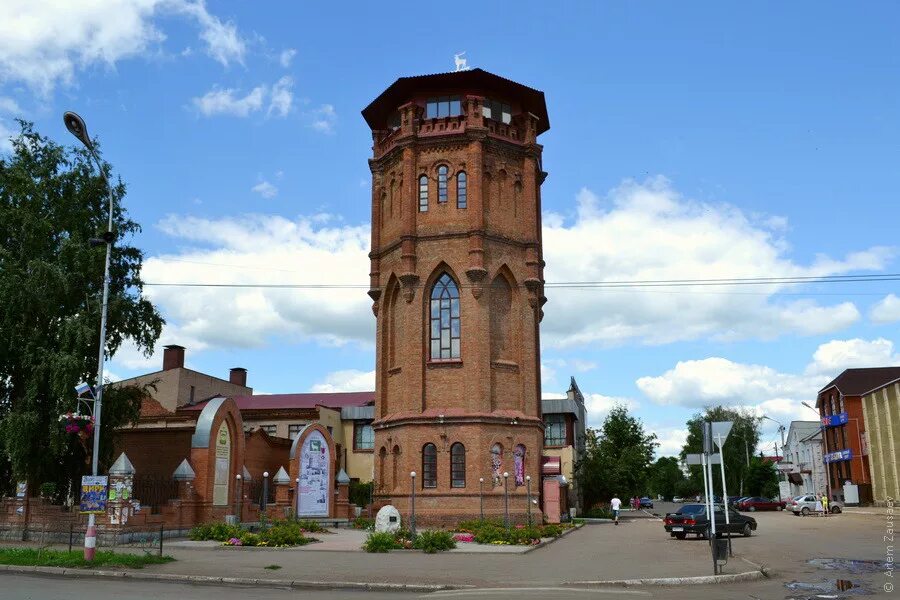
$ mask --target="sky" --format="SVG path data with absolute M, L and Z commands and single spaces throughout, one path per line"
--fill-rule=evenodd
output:
M 551 127 L 539 140 L 544 146 L 543 235 L 547 282 L 888 275 L 900 272 L 896 234 L 900 180 L 900 6 L 890 2 L 721 3 L 522 2 L 453 9 L 448 4 L 249 2 L 182 0 L 4 0 L 0 10 L 0 153 L 22 117 L 60 143 L 73 143 L 60 118 L 67 109 L 80 113 L 128 190 L 124 206 L 144 230 L 132 241 L 145 251 L 144 278 L 147 283 L 247 283 L 368 284 L 371 135 L 359 112 L 397 77 L 454 70 L 454 55 L 462 51 L 469 64 L 545 91 Z M 817 390 L 846 368 L 900 365 L 900 290 L 889 280 L 834 283 L 548 290 L 542 336 L 542 390 L 547 397 L 564 394 L 573 375 L 587 399 L 590 426 L 599 426 L 612 404 L 623 402 L 659 437 L 661 455 L 678 453 L 686 435 L 685 421 L 708 404 L 746 407 L 781 423 L 817 417 L 800 402 L 814 403 Z M 290 290 L 147 286 L 146 293 L 168 321 L 156 352 L 150 358 L 127 346 L 107 366 L 115 379 L 161 369 L 162 344 L 186 345 L 188 367 L 226 378 L 229 367 L 244 366 L 257 394 L 374 389 L 374 321 L 364 289 Z M 778 424 L 765 420 L 761 449 L 771 455 Z

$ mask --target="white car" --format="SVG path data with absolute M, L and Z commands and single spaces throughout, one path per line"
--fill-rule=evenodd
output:
M 810 514 L 816 514 L 816 505 L 821 499 L 813 493 L 794 497 L 790 503 L 790 509 L 795 516 L 798 515 L 806 516 Z M 834 500 L 829 500 L 829 512 L 833 514 L 837 514 L 842 513 L 843 505 L 840 501 Z
M 684 499 L 680 497 L 676 496 L 672 499 L 673 504 L 674 503 L 680 503 L 684 502 Z

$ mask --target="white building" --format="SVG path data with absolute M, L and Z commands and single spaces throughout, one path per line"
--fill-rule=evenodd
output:
M 790 425 L 783 450 L 784 462 L 790 463 L 790 469 L 787 474 L 792 496 L 807 493 L 818 493 L 826 490 L 822 445 L 821 423 L 814 421 L 792 421 Z

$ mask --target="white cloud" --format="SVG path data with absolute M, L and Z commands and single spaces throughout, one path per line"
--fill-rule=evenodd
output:
M 8 153 L 13 151 L 13 146 L 10 138 L 16 136 L 17 132 L 8 126 L 4 120 L 0 118 L 0 152 L 4 152 Z
M 167 321 L 178 328 L 180 334 L 213 347 L 260 347 L 272 337 L 290 341 L 314 340 L 333 346 L 354 341 L 367 346 L 373 344 L 375 320 L 370 310 L 371 302 L 365 292 L 368 270 L 369 230 L 368 226 L 346 226 L 336 222 L 328 215 L 316 215 L 290 220 L 278 216 L 246 215 L 241 217 L 214 219 L 172 216 L 159 223 L 160 230 L 176 239 L 173 246 L 185 249 L 176 254 L 151 256 L 144 262 L 144 281 L 222 284 L 362 284 L 363 288 L 341 289 L 304 289 L 181 287 L 146 287 L 146 293 L 160 308 Z
M 637 387 L 655 404 L 697 408 L 719 404 L 753 409 L 757 414 L 771 415 L 784 423 L 794 419 L 807 420 L 816 418 L 800 402 L 814 403 L 819 389 L 847 368 L 892 366 L 900 364 L 900 354 L 894 352 L 894 344 L 888 340 L 881 338 L 869 341 L 860 339 L 836 340 L 820 345 L 802 373 L 783 373 L 763 365 L 739 363 L 720 357 L 712 357 L 700 360 L 679 361 L 673 368 L 658 376 L 641 377 L 636 382 Z
M 297 52 L 294 48 L 290 48 L 282 51 L 279 56 L 279 61 L 282 67 L 287 68 L 291 65 L 291 63 Z
M 278 193 L 278 188 L 269 182 L 264 180 L 259 183 L 251 188 L 251 191 L 257 193 L 264 198 L 271 198 L 275 197 Z
M 321 393 L 371 391 L 375 390 L 375 370 L 366 372 L 355 370 L 341 370 L 327 374 L 322 382 L 314 384 L 310 392 Z
M 0 96 L 0 112 L 16 115 L 23 112 L 21 108 L 15 100 L 11 98 L 7 97 Z
M 195 107 L 205 116 L 229 115 L 233 116 L 244 117 L 261 109 L 266 91 L 266 86 L 258 86 L 243 97 L 238 96 L 236 91 L 232 89 L 215 89 L 207 92 L 204 96 L 192 99 Z
M 276 116 L 285 117 L 291 110 L 293 102 L 293 93 L 292 91 L 293 83 L 292 77 L 284 76 L 273 86 L 270 97 L 270 102 L 267 115 L 275 114 Z
M 337 120 L 337 114 L 332 104 L 322 104 L 319 108 L 309 111 L 306 116 L 309 121 L 309 126 L 320 133 L 330 134 L 334 132 Z
M 647 425 L 644 430 L 656 434 L 659 445 L 656 449 L 656 457 L 667 456 L 678 456 L 687 440 L 688 430 L 684 428 L 656 427 Z
M 640 406 L 638 402 L 630 398 L 607 396 L 596 393 L 592 393 L 585 396 L 585 405 L 587 413 L 587 426 L 597 428 L 601 427 L 610 410 L 617 405 L 624 405 L 631 414 Z
M 876 323 L 890 323 L 900 321 L 900 298 L 893 294 L 889 294 L 884 298 L 873 306 L 869 316 L 872 321 Z
M 771 218 L 752 219 L 733 206 L 704 204 L 682 198 L 663 177 L 641 183 L 626 181 L 602 200 L 586 188 L 578 194 L 576 215 L 570 224 L 561 214 L 545 214 L 543 235 L 547 282 L 654 280 L 818 276 L 883 268 L 893 253 L 887 248 L 876 247 L 835 260 L 822 255 L 806 266 L 787 257 L 788 244 Z M 547 344 L 555 347 L 598 343 L 608 345 L 635 341 L 652 344 L 707 338 L 729 340 L 752 338 L 774 338 L 787 332 L 808 335 L 828 333 L 857 322 L 860 313 L 851 301 L 825 305 L 809 299 L 789 301 L 775 295 L 786 286 L 774 284 L 737 287 L 697 287 L 622 289 L 570 289 L 548 288 L 542 335 Z
M 50 92 L 57 83 L 70 84 L 76 71 L 99 65 L 111 67 L 122 60 L 156 51 L 167 38 L 157 23 L 168 16 L 185 16 L 195 23 L 209 55 L 224 65 L 234 62 L 242 63 L 247 46 L 233 23 L 223 21 L 208 12 L 204 0 L 93 0 L 89 2 L 53 2 L 45 0 L 4 0 L 0 5 L 0 80 L 20 81 L 45 94 Z

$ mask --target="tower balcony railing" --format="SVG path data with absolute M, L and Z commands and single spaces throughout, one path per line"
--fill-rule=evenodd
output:
M 452 134 L 461 134 L 466 132 L 467 119 L 466 114 L 456 116 L 440 117 L 419 120 L 416 137 L 424 138 Z M 509 124 L 483 117 L 483 125 L 490 136 L 504 139 L 512 142 L 521 144 L 524 140 L 523 129 L 515 121 Z M 391 150 L 402 135 L 403 128 L 397 128 L 390 131 L 386 131 L 376 138 L 374 146 L 376 156 L 380 156 Z

